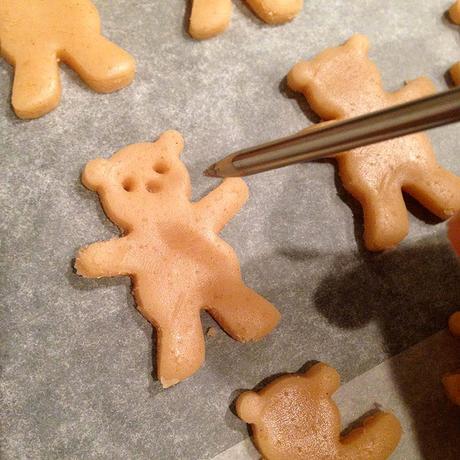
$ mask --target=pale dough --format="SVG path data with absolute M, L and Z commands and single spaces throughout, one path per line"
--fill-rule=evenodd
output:
M 411 195 L 440 219 L 447 219 L 460 210 L 460 179 L 437 163 L 431 143 L 425 134 L 420 133 L 357 149 L 337 156 L 339 171 L 344 187 L 361 203 L 364 213 L 364 238 L 366 247 L 374 252 L 395 247 L 408 234 L 409 222 L 402 191 Z M 343 120 L 386 108 L 431 94 L 436 90 L 430 79 L 422 77 L 408 82 L 401 90 L 391 93 L 384 90 L 377 66 L 368 57 L 368 39 L 361 35 L 355 35 L 342 46 L 328 49 L 309 61 L 303 61 L 294 66 L 288 76 L 288 84 L 294 90 L 303 93 L 313 110 L 325 121 Z
M 106 215 L 124 232 L 122 237 L 92 244 L 79 252 L 76 261 L 76 269 L 80 275 L 93 278 L 130 275 L 133 283 L 133 291 L 139 311 L 157 330 L 157 374 L 165 388 L 188 377 L 198 370 L 204 360 L 205 350 L 200 311 L 206 309 L 230 336 L 242 342 L 258 340 L 268 334 L 278 323 L 280 315 L 274 306 L 244 284 L 235 251 L 217 235 L 229 220 L 235 215 L 247 200 L 249 190 L 241 178 L 228 179 L 198 202 L 190 202 L 191 190 L 189 175 L 179 157 L 183 149 L 183 138 L 176 131 L 167 131 L 156 142 L 128 146 L 108 159 L 97 159 L 88 163 L 82 177 L 83 185 L 98 193 Z
M 345 436 L 341 436 L 340 412 L 332 398 L 333 393 L 340 387 L 340 377 L 336 370 L 320 362 L 302 374 L 289 374 L 280 377 L 270 383 L 258 392 L 249 391 L 242 394 L 237 400 L 236 409 L 240 418 L 251 425 L 254 442 L 265 460 L 386 460 L 398 445 L 402 430 L 399 422 L 393 414 L 379 411 L 365 418 L 360 427 L 354 429 Z
M 92 90 L 105 93 L 118 90 L 126 86 L 133 80 L 135 73 L 135 63 L 133 57 L 101 35 L 100 19 L 97 10 L 90 0 L 0 0 L 0 54 L 15 68 L 12 98 L 12 105 L 17 116 L 24 119 L 37 118 L 51 111 L 60 103 L 61 89 L 58 64 L 62 61 L 72 67 Z

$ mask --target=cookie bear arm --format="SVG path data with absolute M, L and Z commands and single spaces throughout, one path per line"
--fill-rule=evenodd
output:
M 116 91 L 130 84 L 134 78 L 135 72 L 135 62 L 133 57 L 128 53 L 101 35 L 94 35 L 80 36 L 78 40 L 74 40 L 66 44 L 62 60 L 76 71 L 89 87 L 98 92 L 105 93 Z
M 243 180 L 239 178 L 227 178 L 215 189 L 194 205 L 197 213 L 200 219 L 215 232 L 218 233 L 226 224 L 241 208 L 247 200 L 248 196 L 248 190 L 247 186 Z
M 387 459 L 396 448 L 400 440 L 402 432 L 400 423 L 396 417 L 391 413 L 380 412 L 369 417 L 364 420 L 363 425 L 351 431 L 346 437 L 342 439 L 343 454 L 343 458 L 349 460 L 370 460 L 368 459 L 382 460 Z
M 128 243 L 126 237 L 94 243 L 80 250 L 76 258 L 75 267 L 79 275 L 88 278 L 99 278 L 104 277 L 128 275 L 130 270 L 129 270 L 125 260 L 128 250 Z
M 394 99 L 394 104 L 402 104 L 413 100 L 419 98 L 425 97 L 433 94 L 436 92 L 436 88 L 433 83 L 429 78 L 425 77 L 420 77 L 413 80 L 409 81 L 399 90 L 391 94 Z

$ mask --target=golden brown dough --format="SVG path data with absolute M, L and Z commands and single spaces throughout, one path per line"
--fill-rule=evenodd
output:
M 340 175 L 345 188 L 361 203 L 364 213 L 364 237 L 366 246 L 369 250 L 378 251 L 394 247 L 407 236 L 409 223 L 402 190 L 410 194 L 433 213 L 442 219 L 450 218 L 460 207 L 460 179 L 440 166 L 437 162 L 430 142 L 427 136 L 421 133 L 361 148 L 337 156 Z M 433 93 L 435 89 L 430 80 L 422 77 L 409 82 L 399 91 L 390 94 L 384 90 L 378 69 L 368 57 L 368 41 L 365 36 L 355 35 L 342 46 L 326 50 L 310 61 L 303 61 L 294 66 L 288 76 L 288 84 L 294 90 L 303 93 L 313 110 L 324 120 L 342 120 L 382 109 Z
M 442 379 L 446 394 L 453 403 L 460 406 L 460 371 L 459 371 L 444 375 Z M 460 338 L 460 311 L 459 311 L 451 315 L 449 319 L 449 329 L 452 334 L 456 337 Z
M 221 33 L 228 27 L 230 21 L 232 8 L 231 0 L 192 0 L 192 8 L 189 32 L 192 37 L 196 39 L 204 39 L 212 37 Z M 303 0 L 247 0 L 247 2 L 254 12 L 264 21 L 269 24 L 281 24 L 292 20 L 301 10 L 303 6 Z
M 236 409 L 240 418 L 251 425 L 254 442 L 265 460 L 382 460 L 388 458 L 397 446 L 401 436 L 401 426 L 396 417 L 390 413 L 378 412 L 366 418 L 360 427 L 355 429 L 344 437 L 340 437 L 341 427 L 339 411 L 331 396 L 340 387 L 340 377 L 334 369 L 320 362 L 303 374 L 289 374 L 278 378 L 258 392 L 249 391 L 242 394 L 237 400 Z
M 134 296 L 139 310 L 157 330 L 157 369 L 159 378 L 164 387 L 173 385 L 193 374 L 201 366 L 204 359 L 204 339 L 200 316 L 200 309 L 206 309 L 230 336 L 242 342 L 260 339 L 271 331 L 279 321 L 279 314 L 273 305 L 245 285 L 242 280 L 237 256 L 229 245 L 217 236 L 224 226 L 242 207 L 248 196 L 247 186 L 241 178 L 228 179 L 198 202 L 190 203 L 191 187 L 187 170 L 179 158 L 183 148 L 183 138 L 176 131 L 167 131 L 154 143 L 136 144 L 124 148 L 108 159 L 97 159 L 88 163 L 82 177 L 83 185 L 98 193 L 105 213 L 123 232 L 123 237 L 95 243 L 79 251 L 75 266 L 81 276 L 94 278 L 129 275 L 132 279 Z
M 460 24 L 460 0 L 456 0 L 458 1 L 454 4 L 453 4 L 449 11 L 449 14 L 452 21 L 456 24 Z M 460 85 L 460 61 L 451 68 L 451 76 L 453 80 L 456 85 Z
M 18 117 L 25 119 L 37 118 L 53 110 L 59 103 L 61 92 L 58 64 L 60 60 L 71 66 L 93 90 L 104 93 L 118 90 L 126 86 L 133 80 L 135 72 L 135 63 L 133 57 L 101 35 L 100 18 L 94 5 L 88 0 L 0 0 L 0 53 L 15 69 L 12 98 L 12 105 Z

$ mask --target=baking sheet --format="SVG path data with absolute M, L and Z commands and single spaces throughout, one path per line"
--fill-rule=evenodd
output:
M 312 116 L 302 98 L 287 92 L 283 78 L 297 60 L 338 44 L 357 31 L 368 35 L 372 44 L 371 56 L 380 67 L 387 89 L 397 89 L 404 81 L 426 74 L 442 89 L 446 87 L 444 73 L 460 56 L 460 33 L 442 16 L 450 1 L 381 0 L 305 2 L 304 12 L 294 22 L 282 27 L 266 27 L 242 3 L 236 0 L 231 29 L 217 39 L 198 43 L 188 38 L 182 27 L 186 5 L 183 0 L 122 2 L 97 1 L 106 35 L 136 56 L 139 71 L 133 86 L 113 95 L 97 95 L 88 90 L 69 69 L 62 68 L 63 98 L 59 108 L 40 120 L 25 123 L 15 118 L 8 104 L 12 71 L 3 60 L 0 65 L 1 240 L 1 386 L 2 404 L 1 453 L 3 458 L 103 458 L 210 459 L 247 437 L 246 426 L 233 415 L 231 404 L 241 388 L 252 388 L 269 375 L 298 369 L 310 360 L 324 360 L 338 369 L 346 383 L 445 327 L 448 315 L 460 306 L 460 266 L 447 245 L 444 227 L 411 200 L 411 235 L 397 250 L 377 256 L 364 252 L 361 245 L 361 210 L 341 187 L 332 163 L 301 165 L 248 178 L 252 198 L 222 234 L 240 256 L 245 281 L 280 308 L 284 318 L 276 331 L 260 343 L 242 345 L 221 333 L 206 340 L 206 366 L 190 379 L 165 391 L 153 377 L 155 345 L 151 326 L 135 311 L 127 279 L 82 280 L 72 272 L 72 259 L 78 247 L 117 234 L 102 212 L 95 194 L 82 188 L 78 177 L 85 162 L 98 156 L 108 156 L 127 144 L 153 139 L 169 127 L 181 130 L 187 144 L 182 158 L 188 166 L 197 199 L 218 183 L 200 175 L 205 166 L 231 151 L 294 132 L 308 125 Z M 440 163 L 460 175 L 458 126 L 450 126 L 430 133 Z M 401 405 L 411 405 L 410 364 L 392 376 L 401 393 Z M 445 439 L 445 425 L 432 421 L 440 443 Z M 204 328 L 214 323 L 203 313 Z M 452 434 L 460 423 L 452 416 Z M 416 425 L 417 410 L 410 412 Z M 419 458 L 427 458 L 419 448 Z

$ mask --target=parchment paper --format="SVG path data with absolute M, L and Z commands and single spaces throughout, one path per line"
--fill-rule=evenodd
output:
M 279 307 L 284 318 L 276 331 L 260 343 L 241 345 L 222 333 L 206 340 L 206 366 L 189 380 L 164 391 L 154 377 L 155 342 L 151 326 L 135 311 L 127 279 L 80 280 L 72 271 L 72 258 L 80 246 L 118 234 L 102 213 L 96 194 L 83 189 L 78 176 L 86 162 L 101 155 L 107 157 L 126 144 L 155 139 L 161 132 L 172 127 L 182 132 L 187 143 L 183 158 L 191 174 L 196 199 L 218 183 L 201 176 L 206 166 L 234 150 L 295 132 L 309 124 L 312 116 L 302 98 L 287 92 L 283 78 L 297 60 L 313 56 L 326 47 L 336 46 L 357 31 L 368 35 L 372 44 L 371 56 L 377 63 L 389 91 L 422 74 L 431 77 L 440 89 L 446 88 L 445 72 L 460 56 L 460 32 L 443 18 L 449 0 L 417 0 L 305 1 L 304 11 L 293 23 L 280 27 L 264 26 L 241 1 L 236 1 L 230 30 L 211 41 L 195 42 L 183 30 L 186 2 L 150 0 L 108 2 L 96 0 L 106 35 L 137 57 L 138 75 L 132 86 L 113 95 L 99 95 L 88 90 L 70 70 L 62 68 L 63 98 L 59 108 L 39 121 L 23 122 L 16 119 L 10 107 L 11 69 L 3 60 L 0 65 L 1 257 L 1 392 L 2 400 L 1 457 L 6 458 L 210 459 L 248 436 L 246 426 L 235 417 L 231 406 L 240 389 L 251 388 L 270 375 L 297 370 L 309 360 L 323 360 L 338 369 L 345 383 L 445 327 L 448 315 L 460 306 L 460 266 L 447 245 L 444 226 L 410 200 L 411 228 L 409 237 L 397 250 L 378 255 L 368 254 L 361 246 L 362 218 L 360 207 L 343 191 L 331 162 L 301 165 L 248 178 L 252 199 L 222 234 L 237 251 L 247 283 Z M 430 133 L 441 164 L 460 175 L 458 125 Z M 410 364 L 393 374 L 403 404 L 411 404 Z M 214 323 L 203 313 L 204 329 Z M 439 431 L 439 443 L 447 436 L 444 428 Z M 448 422 L 460 427 L 460 418 Z M 446 425 L 433 422 L 433 430 Z

